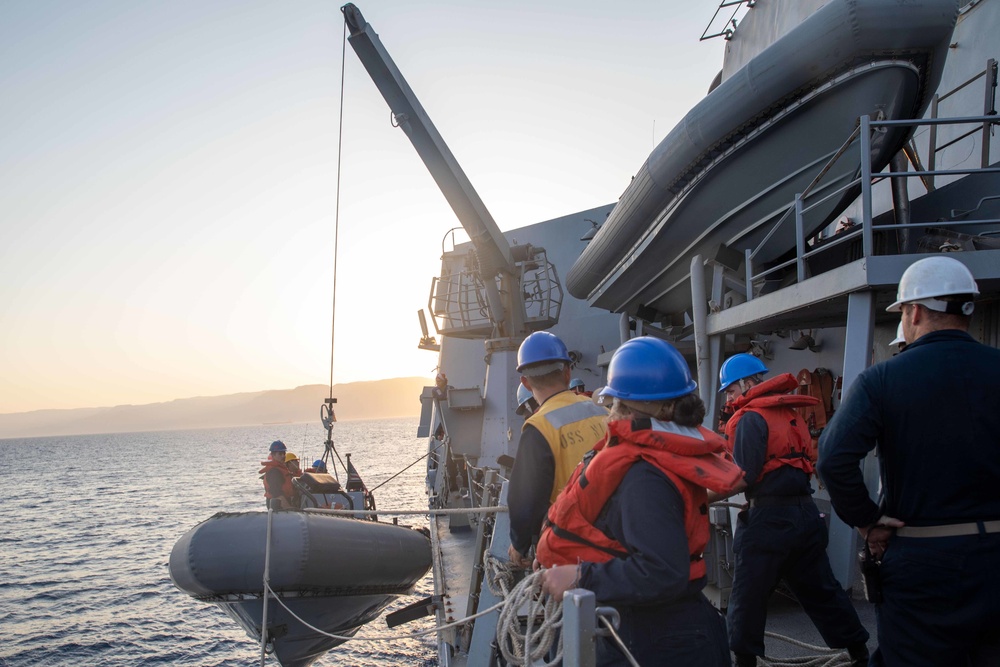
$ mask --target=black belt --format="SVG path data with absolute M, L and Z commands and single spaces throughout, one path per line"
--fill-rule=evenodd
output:
M 813 500 L 811 495 L 802 495 L 798 496 L 770 496 L 751 498 L 749 501 L 750 508 L 785 506 L 805 506 L 814 505 Z

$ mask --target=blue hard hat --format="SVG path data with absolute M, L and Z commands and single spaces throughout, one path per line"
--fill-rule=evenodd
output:
M 570 389 L 574 389 L 577 387 L 584 387 L 585 383 L 581 380 L 577 378 L 573 378 L 570 382 L 569 387 Z
M 522 384 L 519 384 L 517 391 L 517 407 L 520 409 L 529 399 L 533 398 L 533 394 L 529 389 Z
M 272 442 L 270 446 L 270 452 L 272 453 L 282 451 L 286 451 L 287 448 L 283 442 L 279 440 L 275 440 L 277 441 Z
M 322 459 L 318 459 L 313 462 L 312 467 L 316 469 L 326 469 L 326 465 Z
M 745 353 L 740 353 L 731 357 L 724 362 L 720 370 L 720 391 L 724 391 L 727 387 L 740 380 L 755 375 L 769 372 L 761 360 L 751 354 Z
M 671 399 L 687 395 L 695 391 L 697 386 L 683 357 L 672 345 L 660 339 L 649 337 L 641 337 L 628 340 L 614 352 L 608 368 L 608 384 L 600 395 L 638 401 L 651 401 Z
M 531 333 L 519 346 L 516 371 L 522 372 L 525 367 L 546 362 L 563 362 L 567 364 L 572 363 L 566 346 L 563 341 L 553 334 L 545 331 Z

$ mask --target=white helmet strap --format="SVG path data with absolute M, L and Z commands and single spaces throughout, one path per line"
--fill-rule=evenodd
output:
M 959 314 L 969 316 L 974 312 L 974 301 L 949 301 L 932 298 L 925 298 L 906 303 L 922 305 L 927 308 L 934 311 L 951 314 Z

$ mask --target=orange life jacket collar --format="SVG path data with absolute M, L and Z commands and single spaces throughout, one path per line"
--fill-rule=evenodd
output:
M 684 521 L 690 556 L 689 578 L 693 580 L 705 576 L 706 568 L 702 556 L 709 535 L 706 488 L 721 493 L 730 493 L 742 479 L 742 473 L 729 456 L 722 437 L 699 426 L 700 438 L 654 430 L 649 419 L 609 421 L 607 435 L 575 470 L 569 482 L 549 511 L 546 525 L 537 548 L 537 557 L 543 566 L 584 562 L 606 562 L 615 557 L 627 558 L 628 548 L 596 528 L 594 522 L 633 464 L 641 460 L 647 461 L 668 477 L 680 493 L 684 503 Z
M 785 465 L 797 468 L 809 475 L 813 474 L 818 454 L 807 425 L 795 408 L 819 405 L 821 400 L 812 396 L 786 393 L 799 388 L 798 380 L 791 373 L 784 373 L 755 386 L 731 403 L 736 411 L 726 424 L 726 433 L 731 451 L 739 421 L 746 412 L 755 412 L 765 419 L 768 429 L 768 437 L 765 461 L 760 474 L 754 482 L 759 482 L 765 475 Z

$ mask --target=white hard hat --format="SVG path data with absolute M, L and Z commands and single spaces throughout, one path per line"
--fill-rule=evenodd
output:
M 903 331 L 903 325 L 901 321 L 897 328 L 896 336 L 889 344 L 889 346 L 896 346 L 906 343 Z
M 908 267 L 899 281 L 896 301 L 887 308 L 887 312 L 899 312 L 903 303 L 919 303 L 932 310 L 943 312 L 948 312 L 949 302 L 934 298 L 941 296 L 970 294 L 979 295 L 978 287 L 969 269 L 961 262 L 951 257 L 935 256 L 919 260 Z M 971 315 L 974 306 L 970 301 L 964 304 L 957 304 L 963 314 Z

